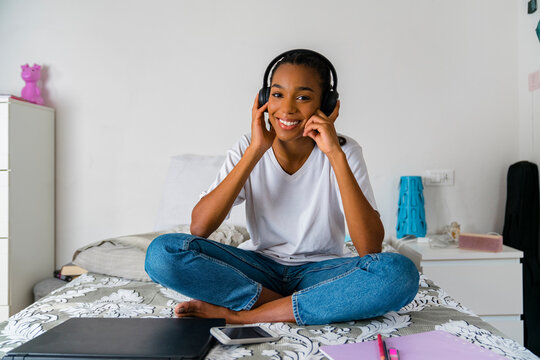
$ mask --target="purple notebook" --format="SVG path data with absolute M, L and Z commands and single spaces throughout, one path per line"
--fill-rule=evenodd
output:
M 489 350 L 483 348 L 444 331 L 433 331 L 397 337 L 383 338 L 388 348 L 398 348 L 400 360 L 453 360 L 458 359 L 462 360 L 501 359 L 505 358 Z M 322 346 L 320 350 L 332 360 L 364 359 L 369 360 L 380 360 L 377 341 L 374 340 L 365 342 L 336 345 Z

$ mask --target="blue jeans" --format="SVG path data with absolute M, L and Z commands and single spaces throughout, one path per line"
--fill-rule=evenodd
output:
M 258 299 L 263 286 L 284 296 L 292 295 L 292 304 L 295 319 L 298 325 L 325 324 L 370 318 L 382 315 L 389 311 L 396 311 L 413 300 L 418 290 L 419 274 L 414 264 L 407 258 L 399 254 L 391 253 L 370 254 L 363 257 L 345 257 L 293 266 L 283 265 L 257 252 L 245 250 L 188 234 L 173 233 L 157 237 L 149 246 L 146 254 L 145 269 L 153 281 L 190 297 L 238 311 L 251 309 Z

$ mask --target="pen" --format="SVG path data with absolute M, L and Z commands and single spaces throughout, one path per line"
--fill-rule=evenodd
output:
M 384 340 L 382 340 L 384 353 L 385 357 L 386 360 L 389 360 L 389 355 L 386 343 Z
M 399 354 L 397 349 L 391 348 L 389 350 L 389 359 L 392 360 L 399 360 Z
M 387 360 L 386 358 L 385 345 L 380 334 L 377 334 L 378 347 L 379 349 L 380 360 Z

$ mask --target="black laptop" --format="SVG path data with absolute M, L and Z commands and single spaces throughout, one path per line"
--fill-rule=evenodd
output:
M 92 359 L 96 360 L 109 359 L 200 359 L 204 357 L 214 343 L 213 338 L 210 333 L 210 327 L 225 326 L 225 319 L 175 318 L 72 318 L 42 334 L 26 343 L 10 351 L 4 356 L 3 360 L 36 359 L 46 360 L 53 359 Z

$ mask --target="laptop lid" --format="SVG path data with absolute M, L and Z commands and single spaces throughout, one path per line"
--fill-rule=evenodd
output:
M 72 318 L 7 353 L 3 359 L 51 359 L 55 358 L 70 359 L 199 359 L 206 355 L 213 343 L 213 338 L 210 334 L 210 327 L 225 326 L 225 319 L 177 318 Z

